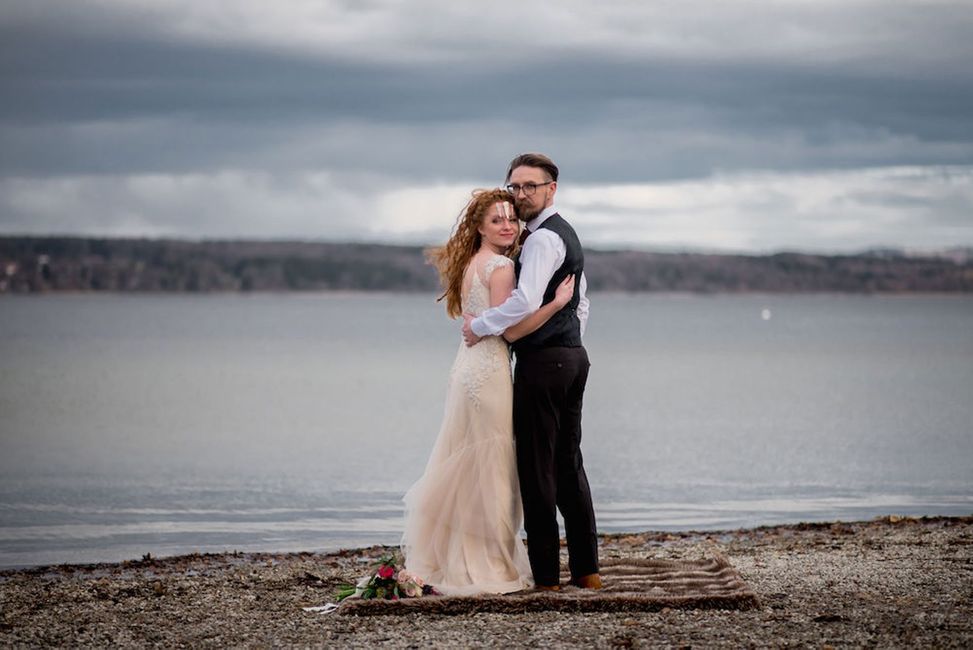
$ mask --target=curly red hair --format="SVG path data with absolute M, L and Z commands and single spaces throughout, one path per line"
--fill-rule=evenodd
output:
M 436 301 L 446 299 L 447 314 L 453 319 L 462 315 L 462 285 L 465 271 L 470 261 L 480 248 L 483 239 L 478 229 L 488 209 L 497 202 L 513 203 L 509 193 L 501 188 L 474 190 L 470 200 L 459 215 L 450 238 L 444 246 L 432 248 L 426 251 L 427 260 L 439 270 L 440 280 L 444 292 Z M 515 241 L 514 245 L 505 253 L 512 258 L 519 249 L 519 244 Z

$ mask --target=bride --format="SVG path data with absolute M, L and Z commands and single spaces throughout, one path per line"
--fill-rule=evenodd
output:
M 499 337 L 487 337 L 471 348 L 461 342 L 450 373 L 441 428 L 422 477 L 411 487 L 404 497 L 406 516 L 402 546 L 406 569 L 447 595 L 468 595 L 478 593 L 508 593 L 533 586 L 527 552 L 519 537 L 522 515 L 512 427 L 512 387 L 510 357 L 507 344 L 535 331 L 570 300 L 574 289 L 574 279 L 571 275 L 558 288 L 555 299 Z M 458 218 L 454 231 L 446 245 L 430 252 L 430 259 L 438 269 L 445 292 L 447 314 L 454 319 L 464 313 L 478 315 L 487 308 L 503 303 L 516 286 L 513 257 L 518 251 L 519 223 L 508 193 L 500 189 L 477 190 Z

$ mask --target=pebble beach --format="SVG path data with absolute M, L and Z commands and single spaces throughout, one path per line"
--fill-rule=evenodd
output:
M 199 647 L 302 645 L 361 648 L 383 643 L 400 647 L 579 646 L 602 647 L 715 647 L 766 646 L 839 647 L 973 647 L 973 516 L 916 518 L 891 516 L 869 521 L 802 524 L 716 532 L 651 532 L 601 536 L 601 557 L 691 559 L 719 553 L 727 557 L 757 595 L 761 606 L 751 610 L 664 609 L 652 612 L 491 614 L 372 616 L 313 613 L 303 609 L 333 601 L 338 584 L 358 580 L 389 547 L 380 546 L 329 553 L 230 553 L 139 559 L 115 564 L 63 565 L 0 571 L 0 646 Z

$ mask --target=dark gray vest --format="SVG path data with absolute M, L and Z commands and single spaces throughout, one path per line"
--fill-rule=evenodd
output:
M 518 353 L 528 352 L 534 349 L 553 347 L 578 347 L 582 345 L 579 320 L 576 311 L 580 298 L 581 273 L 584 267 L 584 256 L 580 242 L 573 228 L 559 214 L 555 213 L 544 221 L 540 227 L 551 230 L 561 238 L 565 245 L 566 251 L 565 260 L 555 272 L 547 286 L 541 304 L 548 304 L 553 300 L 557 286 L 570 274 L 575 274 L 575 290 L 571 301 L 536 331 L 512 344 L 513 350 Z M 515 272 L 519 280 L 521 267 L 519 256 L 515 261 Z

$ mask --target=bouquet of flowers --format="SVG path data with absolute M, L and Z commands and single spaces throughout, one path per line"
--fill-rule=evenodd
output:
M 413 598 L 428 595 L 439 595 L 435 588 L 425 584 L 421 578 L 403 569 L 397 571 L 394 555 L 385 555 L 380 559 L 375 572 L 362 578 L 356 585 L 341 585 L 336 597 L 339 602 L 346 598 L 353 597 L 364 599 L 380 599 L 397 600 L 401 598 Z

